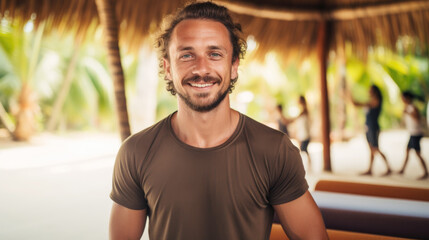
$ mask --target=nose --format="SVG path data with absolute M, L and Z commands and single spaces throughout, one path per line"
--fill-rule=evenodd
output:
M 203 57 L 200 57 L 196 59 L 194 67 L 192 71 L 193 74 L 197 75 L 204 76 L 209 74 L 209 70 L 210 70 L 208 59 L 207 59 Z

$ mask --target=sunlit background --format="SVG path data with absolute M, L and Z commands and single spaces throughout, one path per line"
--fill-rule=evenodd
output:
M 28 131 L 29 135 L 47 131 L 76 131 L 92 129 L 107 131 L 116 131 L 117 126 L 114 112 L 113 87 L 107 65 L 102 33 L 98 28 L 93 37 L 82 43 L 76 43 L 72 35 L 59 35 L 54 32 L 43 34 L 43 27 L 36 31 L 31 21 L 23 25 L 4 18 L 1 20 L 0 77 L 0 100 L 10 124 L 19 124 L 18 118 L 21 113 L 26 115 L 23 125 L 35 126 L 35 131 Z M 383 110 L 380 120 L 382 129 L 395 129 L 403 127 L 401 121 L 403 106 L 400 96 L 402 90 L 411 90 L 422 99 L 415 102 L 422 114 L 426 115 L 426 107 L 429 96 L 429 66 L 427 53 L 410 54 L 405 50 L 411 45 L 419 45 L 418 40 L 405 36 L 397 40 L 395 53 L 382 46 L 370 47 L 366 63 L 352 54 L 352 43 L 346 44 L 346 63 L 344 69 L 339 69 L 335 61 L 335 52 L 331 52 L 327 75 L 329 90 L 331 116 L 335 116 L 344 112 L 346 125 L 341 127 L 337 117 L 331 117 L 333 136 L 339 131 L 347 131 L 349 138 L 363 129 L 364 110 L 352 107 L 351 102 L 343 98 L 342 91 L 351 91 L 352 97 L 361 102 L 368 100 L 368 88 L 373 82 L 381 88 L 384 97 Z M 316 56 L 310 56 L 303 61 L 283 63 L 273 51 L 266 55 L 264 62 L 242 59 L 239 71 L 239 80 L 231 96 L 232 106 L 239 111 L 267 124 L 276 124 L 275 107 L 279 103 L 284 105 L 284 114 L 293 117 L 299 113 L 297 98 L 303 94 L 307 99 L 314 124 L 312 135 L 318 138 L 320 108 L 319 101 L 319 68 Z M 165 90 L 165 83 L 163 79 L 159 79 L 157 54 L 151 42 L 141 46 L 140 52 L 122 52 L 122 60 L 126 82 L 126 89 L 132 132 L 136 132 L 163 118 L 176 109 L 176 99 Z M 258 48 L 258 43 L 250 35 L 247 39 L 248 48 L 247 55 Z M 25 101 L 19 101 L 23 94 L 27 96 Z M 27 110 L 22 112 L 24 103 Z
M 0 239 L 106 239 L 108 218 L 111 202 L 108 197 L 114 156 L 120 144 L 119 130 L 115 110 L 113 82 L 109 73 L 103 33 L 99 27 L 92 26 L 94 34 L 79 43 L 72 34 L 59 33 L 54 30 L 44 31 L 44 25 L 34 28 L 35 14 L 30 21 L 24 23 L 4 16 L 0 20 L 0 127 Z M 380 123 L 383 132 L 381 136 L 381 148 L 392 161 L 392 167 L 399 170 L 408 138 L 402 119 L 404 105 L 401 100 L 401 91 L 410 90 L 420 98 L 414 102 L 422 115 L 428 117 L 429 83 L 429 59 L 427 51 L 419 50 L 422 43 L 419 39 L 403 35 L 396 41 L 395 52 L 382 45 L 371 46 L 365 61 L 355 54 L 353 43 L 346 42 L 344 55 L 347 60 L 344 64 L 337 64 L 337 52 L 329 52 L 327 76 L 330 112 L 333 170 L 340 177 L 354 176 L 366 168 L 369 154 L 364 136 L 365 109 L 354 107 L 347 97 L 348 92 L 355 100 L 363 102 L 369 100 L 368 89 L 373 82 L 380 87 L 384 98 Z M 310 114 L 312 141 L 309 148 L 315 165 L 308 177 L 309 182 L 314 182 L 323 172 L 321 137 L 320 73 L 317 56 L 310 55 L 299 61 L 285 61 L 275 52 L 268 52 L 262 60 L 250 57 L 260 45 L 250 34 L 247 38 L 247 57 L 240 62 L 239 78 L 231 97 L 231 104 L 233 108 L 276 129 L 278 117 L 276 104 L 282 104 L 284 116 L 293 117 L 299 115 L 298 97 L 303 94 L 307 99 Z M 132 134 L 142 130 L 176 110 L 176 98 L 165 90 L 165 81 L 159 77 L 157 52 L 152 42 L 145 42 L 138 51 L 129 51 L 126 46 L 122 48 L 121 57 L 124 70 L 128 109 Z M 425 187 L 426 182 L 416 182 L 414 178 L 422 173 L 416 160 L 407 171 L 410 177 L 393 176 L 390 180 L 397 184 L 407 183 Z M 429 140 L 425 137 L 422 141 L 424 158 L 429 160 Z M 12 140 L 12 134 L 7 129 L 19 130 L 20 141 Z M 293 139 L 296 135 L 295 126 L 291 123 L 289 131 Z M 376 163 L 377 173 L 384 172 L 381 164 Z

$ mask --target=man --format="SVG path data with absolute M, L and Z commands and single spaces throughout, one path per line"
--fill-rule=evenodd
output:
M 216 240 L 221 239 L 269 239 L 274 210 L 278 215 L 283 227 L 291 239 L 328 239 L 320 212 L 309 193 L 299 153 L 284 134 L 260 124 L 230 108 L 228 95 L 238 77 L 239 58 L 244 54 L 245 42 L 238 37 L 240 26 L 233 23 L 226 8 L 207 2 L 190 4 L 178 13 L 158 41 L 162 54 L 163 67 L 168 88 L 173 94 L 177 93 L 178 110 L 165 119 L 127 139 L 119 151 L 115 165 L 111 197 L 114 202 L 111 213 L 110 239 L 140 239 L 148 216 L 150 239 Z

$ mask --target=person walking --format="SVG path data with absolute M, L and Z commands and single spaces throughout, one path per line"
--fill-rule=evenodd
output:
M 282 109 L 280 104 L 277 108 L 280 114 L 280 121 L 283 125 L 287 126 L 291 123 L 296 123 L 296 138 L 299 142 L 301 153 L 305 154 L 307 158 L 308 166 L 308 170 L 311 170 L 311 160 L 310 155 L 308 152 L 308 148 L 310 141 L 310 126 L 309 113 L 307 105 L 306 99 L 302 94 L 298 100 L 299 105 L 300 109 L 300 113 L 296 117 L 290 118 L 286 118 L 282 113 Z
M 288 135 L 289 136 L 288 128 L 288 124 L 292 121 L 291 120 L 285 117 L 283 113 L 283 106 L 282 104 L 278 104 L 276 107 L 277 112 L 279 116 L 277 121 L 278 125 L 278 130 L 279 130 L 284 133 Z
M 310 142 L 310 126 L 309 113 L 307 105 L 306 99 L 302 94 L 299 98 L 299 105 L 301 109 L 301 111 L 299 115 L 293 120 L 295 123 L 297 127 L 297 132 L 296 137 L 300 144 L 300 148 L 301 152 L 306 154 L 305 155 L 307 156 L 308 164 L 308 170 L 311 170 L 311 160 L 310 155 L 308 151 L 308 147 Z
M 401 174 L 403 174 L 408 163 L 409 158 L 409 154 L 412 149 L 414 149 L 417 156 L 420 161 L 422 167 L 424 172 L 424 173 L 421 177 L 417 178 L 421 180 L 429 177 L 427 166 L 421 154 L 421 148 L 420 141 L 423 136 L 423 131 L 421 117 L 419 112 L 417 108 L 413 103 L 414 95 L 410 92 L 406 91 L 402 93 L 402 99 L 405 105 L 404 110 L 404 116 L 405 126 L 408 131 L 410 135 L 406 150 L 406 154 L 403 166 L 399 172 Z
M 383 175 L 385 176 L 391 174 L 392 171 L 385 155 L 380 151 L 379 146 L 379 140 L 380 128 L 378 120 L 382 109 L 382 95 L 380 89 L 375 85 L 370 86 L 369 94 L 370 98 L 369 101 L 363 103 L 357 102 L 351 97 L 352 102 L 355 106 L 367 108 L 365 124 L 366 126 L 366 138 L 369 146 L 370 152 L 370 160 L 369 169 L 365 172 L 361 175 L 372 175 L 372 171 L 375 155 L 377 153 L 380 155 L 386 166 L 387 170 Z

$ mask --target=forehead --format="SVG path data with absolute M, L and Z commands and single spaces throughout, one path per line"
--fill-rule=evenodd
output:
M 188 44 L 194 44 L 199 43 L 227 45 L 225 48 L 232 47 L 229 36 L 229 33 L 226 27 L 221 23 L 216 21 L 204 19 L 186 19 L 177 24 L 172 33 L 170 43 L 170 48 L 175 48 L 179 45 Z

